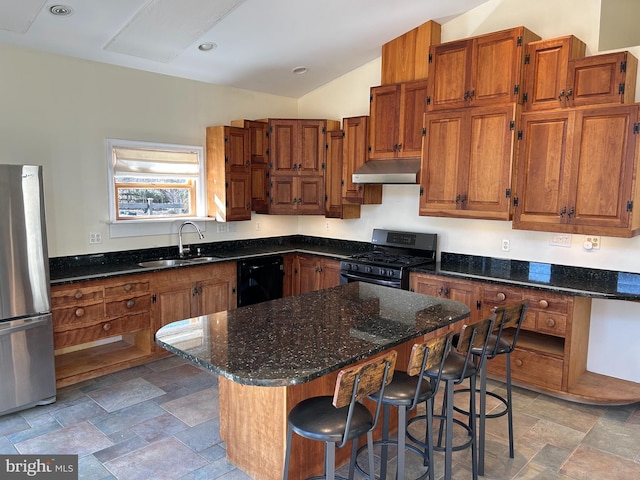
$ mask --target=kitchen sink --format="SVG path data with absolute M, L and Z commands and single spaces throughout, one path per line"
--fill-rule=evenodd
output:
M 150 268 L 157 268 L 177 266 L 186 265 L 190 265 L 210 262 L 218 259 L 218 257 L 208 256 L 201 257 L 197 257 L 186 259 L 179 258 L 175 259 L 163 259 L 146 261 L 138 263 L 139 267 Z

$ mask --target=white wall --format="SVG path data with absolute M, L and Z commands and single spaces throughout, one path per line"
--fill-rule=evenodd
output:
M 368 240 L 373 227 L 401 229 L 439 233 L 439 250 L 443 251 L 625 271 L 640 273 L 640 238 L 626 239 L 603 237 L 601 250 L 586 251 L 582 246 L 585 236 L 573 234 L 571 248 L 549 246 L 550 233 L 512 230 L 511 222 L 497 221 L 450 219 L 418 216 L 418 202 L 419 190 L 417 186 L 384 185 L 382 206 L 363 206 L 361 219 L 344 221 L 309 218 L 300 218 L 300 230 L 315 235 L 332 237 L 336 236 L 357 240 Z M 523 25 L 545 39 L 572 34 L 587 43 L 587 54 L 599 53 L 597 48 L 600 17 L 600 0 L 539 0 L 533 3 L 522 0 L 491 0 L 472 11 L 442 25 L 442 41 L 449 41 Z M 589 370 L 640 382 L 637 365 L 640 359 L 634 348 L 621 353 L 616 340 L 621 331 L 631 338 L 640 338 L 640 305 L 628 302 L 615 302 L 594 300 L 588 362 Z M 368 113 L 369 102 L 368 87 L 380 84 L 380 63 L 373 62 L 299 99 L 300 116 L 310 117 L 321 114 L 331 114 L 334 118 Z M 510 239 L 511 252 L 501 251 L 501 239 Z M 636 57 L 640 58 L 640 47 L 628 48 Z M 605 360 L 614 357 L 618 360 L 614 363 Z
M 228 88 L 182 79 L 0 45 L 0 163 L 31 163 L 43 165 L 49 248 L 50 257 L 143 248 L 178 244 L 176 234 L 119 238 L 109 238 L 108 215 L 106 137 L 186 144 L 205 146 L 205 126 L 229 123 L 233 119 L 286 116 L 297 117 L 297 101 L 293 99 Z M 218 234 L 215 222 L 207 223 L 206 241 L 297 233 L 297 217 L 269 217 L 262 215 L 260 232 L 255 229 L 256 221 L 237 223 L 236 232 Z M 102 233 L 103 244 L 88 245 L 89 231 Z M 196 241 L 196 234 L 188 233 L 188 242 Z M 177 228 L 177 221 L 173 226 L 173 233 Z

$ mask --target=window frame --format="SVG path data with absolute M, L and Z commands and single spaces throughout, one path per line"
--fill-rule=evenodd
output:
M 140 223 L 173 222 L 177 220 L 194 219 L 206 219 L 206 168 L 204 150 L 202 146 L 128 140 L 108 138 L 107 145 L 109 215 L 110 223 L 115 224 Z M 191 203 L 194 214 L 155 216 L 142 216 L 135 218 L 130 217 L 126 218 L 120 217 L 118 207 L 117 189 L 127 184 L 117 184 L 116 179 L 116 171 L 114 163 L 114 152 L 116 148 L 137 149 L 196 153 L 198 161 L 198 173 L 193 178 L 195 185 L 187 188 L 191 190 Z M 157 188 L 161 185 L 171 188 L 179 187 L 185 188 L 178 184 L 150 184 L 150 188 Z

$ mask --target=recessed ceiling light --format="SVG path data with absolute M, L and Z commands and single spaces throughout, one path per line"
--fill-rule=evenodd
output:
M 203 43 L 198 46 L 198 49 L 202 51 L 209 51 L 213 50 L 218 47 L 217 46 L 215 43 L 211 42 L 206 42 L 208 43 Z
M 63 5 L 54 5 L 49 8 L 49 10 L 53 15 L 60 16 L 68 16 L 72 14 L 73 13 L 73 9 L 71 7 Z
M 301 75 L 306 73 L 308 72 L 308 68 L 303 66 L 299 66 L 292 69 L 292 72 L 297 75 Z

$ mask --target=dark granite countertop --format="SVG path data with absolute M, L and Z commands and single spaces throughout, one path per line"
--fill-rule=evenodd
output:
M 335 258 L 345 258 L 353 254 L 373 249 L 371 243 L 298 235 L 289 236 L 247 240 L 229 241 L 192 245 L 193 249 L 199 248 L 201 257 L 216 257 L 211 263 L 276 254 L 295 253 L 308 253 L 318 255 L 325 255 Z M 50 258 L 50 279 L 52 285 L 64 284 L 87 280 L 150 272 L 168 268 L 185 268 L 185 266 L 165 267 L 142 267 L 137 264 L 146 261 L 178 257 L 176 246 L 76 256 Z
M 457 254 L 442 252 L 440 261 L 437 265 L 413 270 L 445 276 L 459 278 L 475 279 L 498 284 L 513 285 L 559 293 L 597 298 L 640 301 L 640 274 L 542 263 Z
M 156 332 L 156 342 L 164 348 L 198 365 L 238 383 L 261 386 L 283 386 L 304 383 L 469 316 L 469 308 L 462 303 L 401 290 L 364 283 L 356 282 L 293 297 L 270 301 L 233 310 L 169 323 Z

